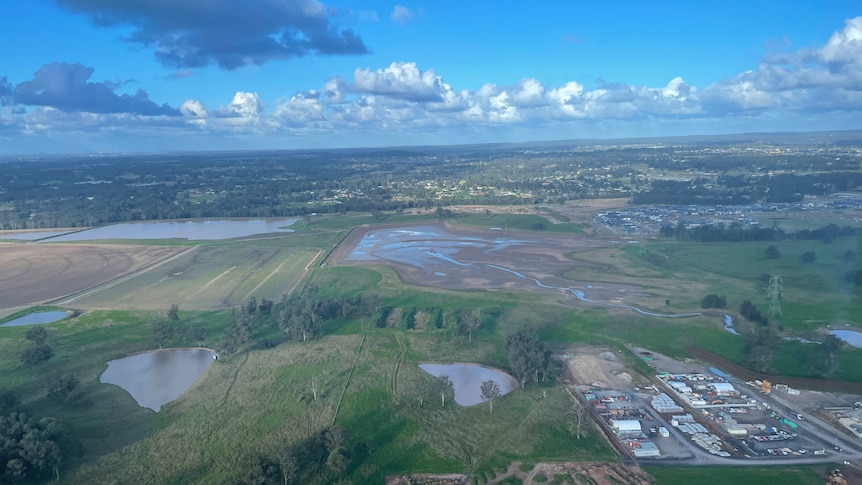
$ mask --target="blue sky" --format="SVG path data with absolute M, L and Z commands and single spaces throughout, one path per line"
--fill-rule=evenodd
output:
M 726 1 L 716 5 L 697 2 L 485 2 L 473 1 L 321 3 L 315 0 L 5 0 L 0 23 L 0 154 L 47 152 L 142 151 L 414 145 L 774 131 L 862 129 L 862 9 L 856 1 Z

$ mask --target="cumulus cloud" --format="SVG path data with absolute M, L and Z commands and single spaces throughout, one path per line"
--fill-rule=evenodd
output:
M 441 78 L 431 69 L 424 71 L 419 70 L 415 62 L 392 62 L 388 68 L 374 70 L 357 68 L 354 73 L 354 82 L 350 85 L 350 89 L 358 93 L 375 94 L 416 101 L 443 102 L 444 94 L 452 88 L 443 82 Z
M 321 94 L 314 90 L 296 94 L 286 101 L 278 104 L 273 115 L 281 121 L 282 126 L 301 127 L 318 126 L 318 123 L 326 121 L 324 114 L 324 107 L 321 98 Z
M 814 49 L 808 48 L 789 53 L 771 54 L 765 57 L 756 68 L 739 74 L 709 86 L 703 92 L 704 107 L 716 113 L 725 113 L 750 110 L 789 109 L 801 110 L 844 109 L 862 109 L 860 98 L 862 91 L 862 16 L 846 20 L 844 29 L 836 31 L 825 45 Z
M 150 100 L 146 92 L 139 90 L 134 94 L 117 94 L 116 90 L 120 87 L 120 83 L 108 82 L 89 82 L 94 72 L 93 68 L 79 64 L 61 63 L 46 64 L 35 73 L 34 79 L 17 84 L 13 92 L 8 95 L 15 104 L 34 106 L 52 107 L 62 111 L 78 111 L 96 113 L 131 113 L 148 116 L 166 115 L 171 116 L 178 116 L 180 111 L 165 104 L 160 106 Z
M 391 19 L 396 23 L 403 26 L 409 21 L 413 19 L 413 14 L 410 9 L 404 6 L 399 5 L 395 5 L 391 14 L 390 15 Z
M 553 86 L 530 76 L 508 86 L 488 82 L 477 89 L 456 89 L 432 68 L 422 68 L 413 62 L 394 62 L 385 67 L 357 67 L 350 78 L 335 76 L 316 89 L 301 91 L 285 99 L 264 103 L 256 92 L 242 90 L 218 108 L 208 109 L 199 101 L 190 98 L 177 109 L 155 105 L 142 91 L 135 95 L 117 94 L 121 83 L 91 82 L 92 70 L 79 65 L 61 64 L 45 66 L 33 80 L 15 86 L 0 78 L 0 122 L 7 133 L 23 125 L 22 133 L 52 128 L 82 130 L 101 126 L 141 126 L 148 122 L 181 134 L 183 127 L 208 134 L 306 134 L 387 137 L 393 134 L 415 138 L 443 133 L 460 136 L 473 131 L 506 135 L 507 130 L 529 131 L 550 137 L 541 128 L 623 126 L 688 126 L 692 120 L 750 129 L 749 119 L 807 119 L 818 116 L 836 126 L 845 126 L 862 111 L 862 55 L 860 51 L 862 17 L 850 20 L 823 45 L 765 56 L 758 65 L 703 88 L 692 86 L 679 76 L 668 76 L 669 81 L 651 86 L 604 82 L 588 85 L 573 80 Z M 177 114 L 182 116 L 150 116 L 146 114 Z
M 339 28 L 336 24 L 337 11 L 314 0 L 172 0 L 122 1 L 90 0 L 54 0 L 73 12 L 88 16 L 96 25 L 107 27 L 127 27 L 133 29 L 126 41 L 154 49 L 156 57 L 163 65 L 173 68 L 192 68 L 215 64 L 222 68 L 231 70 L 247 65 L 259 65 L 275 60 L 281 60 L 315 54 L 326 55 L 364 54 L 369 50 L 358 35 L 350 28 Z

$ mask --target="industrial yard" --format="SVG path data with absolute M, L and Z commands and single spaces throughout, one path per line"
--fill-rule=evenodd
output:
M 805 463 L 847 461 L 859 456 L 858 428 L 862 410 L 853 396 L 798 390 L 783 384 L 766 381 L 740 381 L 716 368 L 688 360 L 679 361 L 643 348 L 632 348 L 633 353 L 655 369 L 656 375 L 648 384 L 633 382 L 612 351 L 590 348 L 570 352 L 560 357 L 566 364 L 570 389 L 618 451 L 638 461 L 669 461 L 677 463 L 726 464 Z

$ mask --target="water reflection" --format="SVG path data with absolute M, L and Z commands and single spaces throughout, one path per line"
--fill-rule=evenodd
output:
M 470 406 L 482 403 L 481 390 L 482 383 L 489 380 L 495 380 L 503 396 L 516 388 L 517 384 L 514 378 L 503 372 L 495 369 L 467 363 L 468 364 L 419 364 L 420 369 L 435 377 L 446 374 L 453 383 L 456 404 L 464 406 Z
M 170 349 L 137 354 L 107 362 L 108 367 L 100 377 L 100 382 L 117 385 L 127 391 L 139 405 L 158 412 L 163 405 L 176 399 L 188 389 L 212 363 L 216 352 L 206 349 Z
M 66 318 L 68 313 L 65 311 L 50 311 L 46 312 L 37 312 L 22 316 L 1 325 L 0 327 L 12 327 L 32 325 L 40 325 L 55 322 Z
M 862 332 L 855 331 L 851 330 L 830 330 L 829 333 L 836 336 L 850 345 L 857 348 L 862 348 Z
M 226 239 L 278 232 L 294 232 L 284 227 L 294 224 L 297 218 L 284 218 L 282 219 L 218 220 L 150 222 L 116 224 L 54 237 L 46 240 L 50 242 L 78 241 L 104 239 L 163 239 L 214 240 Z

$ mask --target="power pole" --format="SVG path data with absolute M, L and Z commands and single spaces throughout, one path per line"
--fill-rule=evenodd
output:
M 770 304 L 769 313 L 771 316 L 782 315 L 780 301 L 782 297 L 782 278 L 779 274 L 774 276 L 770 277 L 769 284 L 769 294 Z

